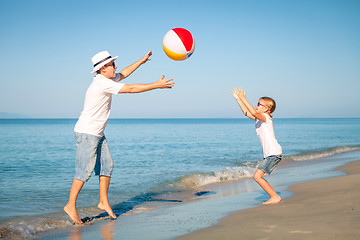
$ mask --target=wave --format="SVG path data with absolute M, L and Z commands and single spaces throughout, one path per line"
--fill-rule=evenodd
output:
M 302 153 L 290 156 L 285 156 L 286 160 L 299 161 L 311 160 L 323 158 L 335 155 L 336 154 L 347 152 L 355 150 L 360 150 L 360 146 L 358 145 L 354 145 L 356 146 L 346 146 L 334 147 L 322 150 L 314 151 L 309 151 Z
M 177 188 L 186 189 L 197 188 L 212 184 L 230 182 L 237 181 L 248 178 L 252 177 L 260 161 L 247 161 L 238 163 L 238 164 L 243 166 L 231 167 L 226 167 L 219 171 L 215 171 L 208 173 L 197 173 L 181 177 L 176 183 L 170 185 Z M 322 150 L 314 151 L 309 151 L 294 155 L 285 156 L 285 160 L 294 161 L 301 161 L 318 159 L 327 157 L 332 156 L 336 154 L 347 152 L 355 150 L 360 150 L 360 145 L 354 146 L 348 146 L 334 147 Z
M 186 189 L 197 188 L 212 184 L 226 182 L 230 182 L 252 177 L 256 169 L 257 168 L 246 166 L 239 167 L 225 167 L 220 171 L 216 171 L 208 173 L 198 173 L 181 177 L 177 182 L 173 185 L 177 187 L 181 187 Z
M 1 224 L 0 231 L 0 238 L 5 239 L 13 239 L 15 240 L 20 239 L 35 239 L 35 234 L 40 232 L 57 229 L 73 226 L 74 224 L 67 220 L 57 214 L 54 214 L 58 216 L 44 216 L 22 217 L 20 221 L 19 217 L 9 220 L 5 223 Z

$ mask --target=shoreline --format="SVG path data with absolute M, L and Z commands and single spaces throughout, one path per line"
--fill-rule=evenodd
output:
M 244 210 L 237 211 L 222 219 L 216 224 L 207 228 L 176 238 L 180 240 L 203 239 L 239 239 L 240 236 L 243 239 L 357 239 L 360 235 L 360 191 L 357 189 L 360 182 L 360 160 L 345 165 L 336 169 L 336 171 L 343 171 L 347 173 L 346 175 L 291 185 L 289 189 L 294 195 L 283 200 L 280 204 L 263 206 Z
M 211 190 L 215 194 L 205 195 L 184 202 L 164 204 L 143 213 L 144 209 L 148 209 L 154 204 L 150 202 L 139 208 L 140 214 L 122 215 L 115 221 L 107 219 L 96 221 L 89 225 L 71 227 L 63 229 L 51 230 L 37 234 L 36 238 L 41 239 L 52 239 L 56 240 L 71 239 L 79 239 L 96 238 L 100 239 L 104 235 L 113 236 L 113 239 L 144 239 L 144 236 L 150 240 L 189 239 L 199 239 L 198 237 L 190 238 L 200 232 L 206 232 L 219 225 L 226 218 L 239 212 L 243 213 L 255 209 L 263 209 L 259 203 L 267 200 L 268 197 L 252 179 L 242 181 L 211 186 L 206 190 Z M 276 174 L 269 179 L 273 185 L 276 191 L 279 191 L 283 199 L 282 203 L 275 205 L 270 205 L 269 208 L 285 206 L 294 194 L 293 186 L 301 185 L 306 183 L 311 185 L 322 179 L 326 180 L 346 176 L 344 172 L 338 171 L 339 167 L 345 166 L 360 159 L 360 150 L 337 154 L 329 158 L 307 161 L 293 162 L 278 169 Z M 220 239 L 228 239 L 221 234 L 220 234 Z M 209 236 L 210 240 L 218 238 Z M 142 234 L 139 233 L 138 229 L 142 229 Z M 295 196 L 299 194 L 295 190 Z M 238 233 L 234 239 L 238 239 Z M 303 233 L 300 239 L 304 239 Z M 160 201 L 167 198 L 164 196 Z M 264 229 L 268 231 L 275 229 Z M 251 216 L 250 219 L 256 219 Z M 249 220 L 245 218 L 245 222 Z M 296 239 L 292 237 L 288 239 Z

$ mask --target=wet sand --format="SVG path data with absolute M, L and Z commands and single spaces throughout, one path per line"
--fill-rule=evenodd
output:
M 280 204 L 272 205 L 266 205 L 236 212 L 224 218 L 214 225 L 208 228 L 203 229 L 181 237 L 176 239 L 192 240 L 190 239 L 266 239 L 290 239 L 294 240 L 299 239 L 324 239 L 328 240 L 335 239 L 360 239 L 360 161 L 356 161 L 337 169 L 349 173 L 344 176 L 337 177 L 297 184 L 290 187 L 288 191 L 295 192 L 294 196 L 283 200 Z

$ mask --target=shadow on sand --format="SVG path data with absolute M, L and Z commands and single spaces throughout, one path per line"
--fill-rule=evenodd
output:
M 114 213 L 117 217 L 128 212 L 132 210 L 137 206 L 148 202 L 163 202 L 178 203 L 182 202 L 182 200 L 160 199 L 155 197 L 163 195 L 163 194 L 174 193 L 174 191 L 169 191 L 167 192 L 163 192 L 159 193 L 151 192 L 142 194 L 123 202 L 116 204 L 112 206 L 112 209 Z M 94 220 L 102 218 L 109 216 L 106 212 L 102 212 L 96 216 L 90 217 L 86 217 L 82 219 L 83 223 L 89 223 Z M 195 192 L 195 196 L 200 196 L 216 194 L 216 192 L 208 191 L 201 191 L 196 193 Z
M 112 209 L 114 213 L 117 217 L 132 210 L 137 206 L 143 204 L 147 202 L 171 202 L 176 203 L 183 202 L 180 200 L 160 199 L 156 198 L 155 197 L 163 194 L 167 192 L 158 193 L 150 192 L 149 193 L 145 193 L 134 197 L 126 201 L 116 204 L 112 206 Z M 82 219 L 81 219 L 84 223 L 88 223 L 94 220 L 106 217 L 109 215 L 105 212 L 103 212 L 99 214 L 99 215 L 91 217 L 86 217 Z

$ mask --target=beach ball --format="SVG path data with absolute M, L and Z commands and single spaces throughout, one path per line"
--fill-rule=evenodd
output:
M 167 56 L 172 59 L 178 61 L 184 60 L 188 58 L 193 54 L 195 47 L 195 43 L 191 33 L 187 30 L 183 28 L 174 28 L 165 34 L 165 35 L 163 39 L 163 48 Z

